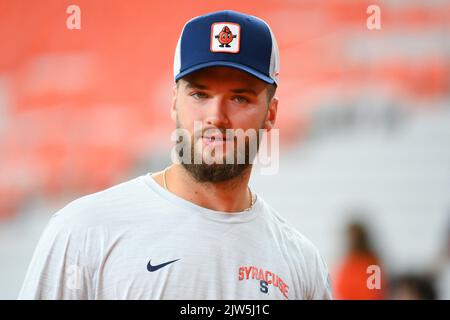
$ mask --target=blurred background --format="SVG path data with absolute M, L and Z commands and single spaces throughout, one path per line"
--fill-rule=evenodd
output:
M 277 92 L 280 102 L 277 120 L 281 142 L 281 155 L 279 174 L 264 177 L 255 171 L 250 186 L 318 247 L 330 269 L 335 298 L 343 299 L 450 299 L 450 2 L 445 0 L 392 0 L 388 1 L 342 0 L 317 1 L 311 0 L 187 0 L 181 1 L 95 0 L 0 0 L 0 299 L 16 299 L 37 241 L 51 215 L 70 201 L 148 172 L 160 170 L 170 163 L 170 133 L 175 128 L 169 116 L 174 50 L 182 27 L 189 18 L 212 11 L 230 9 L 259 16 L 268 22 L 278 40 L 281 58 L 280 86 Z M 367 266 L 376 264 L 381 267 L 381 289 L 371 290 L 366 286 Z M 81 9 L 81 29 L 67 29 L 68 7 L 74 4 Z M 366 11 L 371 4 L 380 7 L 381 29 L 370 30 L 366 22 L 372 14 Z

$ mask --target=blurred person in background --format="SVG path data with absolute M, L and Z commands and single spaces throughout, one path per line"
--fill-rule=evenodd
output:
M 429 276 L 420 274 L 412 273 L 406 273 L 395 277 L 392 281 L 390 293 L 390 299 L 395 300 L 435 300 L 437 296 L 435 287 L 433 283 L 433 279 Z
M 364 300 L 372 300 L 385 299 L 386 288 L 385 273 L 380 264 L 380 260 L 373 247 L 365 224 L 357 221 L 351 221 L 346 228 L 346 236 L 347 248 L 346 253 L 342 261 L 338 267 L 333 280 L 334 286 L 335 299 Z M 368 279 L 371 275 L 369 266 L 376 266 L 383 271 L 381 275 L 381 284 L 380 288 L 369 288 L 367 283 Z

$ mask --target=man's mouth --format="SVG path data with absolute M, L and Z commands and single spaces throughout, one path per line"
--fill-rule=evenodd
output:
M 207 145 L 217 145 L 224 144 L 232 140 L 231 138 L 227 138 L 227 136 L 222 134 L 217 134 L 219 135 L 206 135 L 202 136 L 203 143 Z
M 203 139 L 205 139 L 213 141 L 215 140 L 216 141 L 221 141 L 226 140 L 228 139 L 224 136 L 202 136 Z

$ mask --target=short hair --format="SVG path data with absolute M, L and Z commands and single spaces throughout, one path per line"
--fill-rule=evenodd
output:
M 277 86 L 276 84 L 268 84 L 267 87 L 267 91 L 268 105 L 271 102 L 276 92 Z

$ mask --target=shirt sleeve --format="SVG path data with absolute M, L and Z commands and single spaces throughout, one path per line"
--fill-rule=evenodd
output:
M 292 250 L 293 256 L 297 258 L 295 263 L 299 286 L 296 291 L 298 291 L 299 299 L 314 300 L 329 300 L 333 299 L 332 292 L 332 287 L 330 281 L 329 272 L 325 262 L 316 246 L 310 241 L 298 232 L 292 232 L 295 236 L 294 246 Z
M 71 299 L 88 299 L 92 298 L 92 276 L 85 255 L 87 234 L 83 227 L 72 225 L 65 217 L 57 213 L 51 218 L 42 235 L 33 254 L 32 259 L 27 271 L 18 299 L 22 300 Z
M 317 300 L 333 300 L 331 281 L 328 269 L 326 264 L 322 257 L 316 249 L 315 256 L 315 267 L 313 272 L 312 287 L 310 293 L 310 299 Z

